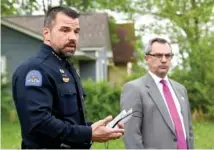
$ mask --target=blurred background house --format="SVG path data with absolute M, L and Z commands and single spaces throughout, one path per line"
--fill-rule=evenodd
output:
M 80 39 L 78 49 L 74 56 L 71 59 L 75 67 L 80 75 L 82 79 L 86 79 L 91 78 L 95 81 L 106 80 L 113 84 L 120 82 L 121 75 L 127 75 L 130 69 L 130 62 L 133 62 L 134 51 L 134 47 L 133 43 L 135 39 L 134 30 L 134 24 L 117 24 L 113 30 L 109 30 L 109 18 L 107 13 L 82 13 L 80 17 L 80 26 L 81 30 L 80 35 Z M 7 72 L 10 76 L 15 71 L 16 67 L 20 64 L 25 60 L 36 53 L 39 49 L 40 45 L 43 41 L 42 32 L 44 17 L 43 15 L 38 15 L 36 16 L 18 16 L 2 17 L 1 25 L 2 35 L 2 56 L 1 54 L 2 69 L 1 67 L 2 72 Z M 113 34 L 115 38 L 116 36 L 116 41 L 111 38 Z

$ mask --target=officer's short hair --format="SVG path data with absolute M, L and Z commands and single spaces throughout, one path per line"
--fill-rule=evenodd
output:
M 165 38 L 159 37 L 155 37 L 151 39 L 150 39 L 145 49 L 145 54 L 148 55 L 152 50 L 152 45 L 155 41 L 156 42 L 163 44 L 167 44 L 166 43 L 170 46 L 171 50 L 172 50 L 170 42 L 168 42 Z
M 70 17 L 74 19 L 78 18 L 81 15 L 78 12 L 68 7 L 64 6 L 56 6 L 51 8 L 50 8 L 45 15 L 44 23 L 44 27 L 48 27 L 56 18 L 56 15 L 60 12 L 61 12 Z

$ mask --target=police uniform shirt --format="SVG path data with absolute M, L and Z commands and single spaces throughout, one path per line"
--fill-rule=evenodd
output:
M 12 82 L 13 86 L 13 96 L 16 106 L 21 126 L 23 143 L 29 147 L 36 148 L 60 148 L 59 145 L 64 144 L 71 146 L 70 148 L 89 148 L 92 135 L 92 130 L 90 126 L 88 126 L 84 116 L 84 111 L 83 98 L 84 93 L 80 81 L 74 68 L 69 64 L 67 60 L 59 57 L 49 45 L 42 44 L 40 51 L 33 57 L 29 59 L 18 67 L 14 73 Z

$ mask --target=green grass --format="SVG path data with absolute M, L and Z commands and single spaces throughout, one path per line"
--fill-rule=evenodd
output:
M 214 149 L 214 122 L 196 122 L 198 123 L 194 123 L 194 138 L 195 148 L 200 149 Z
M 1 125 L 1 147 L 2 149 L 5 148 L 15 149 L 20 148 L 21 139 L 20 128 L 20 127 L 18 123 L 14 123 L 4 122 L 2 120 Z
M 202 121 L 204 122 L 195 122 L 194 125 L 195 148 L 200 149 L 213 149 L 214 147 L 213 138 L 214 140 L 214 122 L 208 122 Z M 14 123 L 4 122 L 2 120 L 1 129 L 2 127 L 1 134 L 1 148 L 11 148 L 15 149 L 20 148 L 20 141 L 21 143 L 20 134 L 20 127 L 18 123 Z M 109 148 L 118 149 L 125 149 L 122 138 L 117 140 L 114 140 L 109 142 Z M 105 149 L 104 143 L 94 143 L 92 147 L 92 149 Z
M 111 149 L 125 149 L 125 148 L 122 138 L 121 138 L 117 140 L 113 140 L 109 142 L 108 143 L 108 148 Z M 92 145 L 92 149 L 105 149 L 105 147 L 104 143 L 95 143 Z

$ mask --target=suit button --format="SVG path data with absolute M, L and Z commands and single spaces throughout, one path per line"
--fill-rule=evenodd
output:
M 177 138 L 175 136 L 173 140 L 176 142 L 177 142 Z

